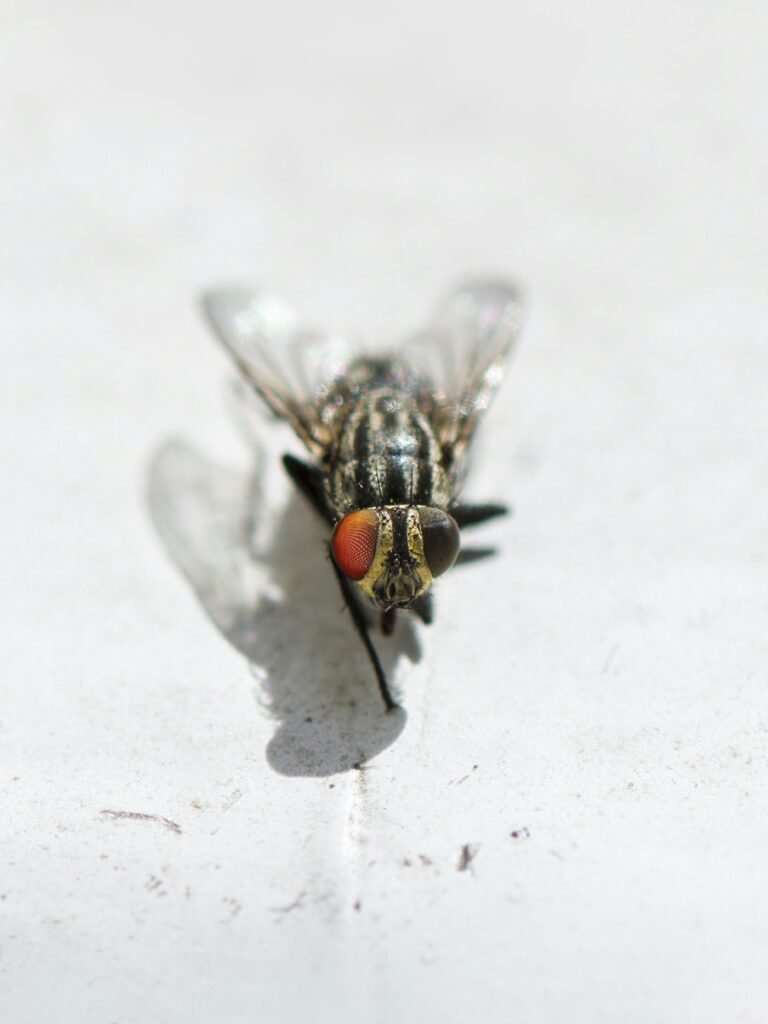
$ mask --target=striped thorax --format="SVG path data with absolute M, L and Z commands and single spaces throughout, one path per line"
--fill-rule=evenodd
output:
M 443 466 L 443 453 L 432 424 L 418 405 L 418 380 L 397 378 L 397 363 L 365 361 L 358 365 L 357 386 L 344 398 L 344 415 L 339 417 L 336 441 L 329 454 L 329 473 L 326 486 L 329 503 L 339 517 L 362 507 L 382 507 L 390 505 L 426 505 L 446 509 L 451 499 L 447 475 Z

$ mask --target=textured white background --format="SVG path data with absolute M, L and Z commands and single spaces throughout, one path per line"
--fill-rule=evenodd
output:
M 3 1021 L 144 1022 L 667 1022 L 764 1021 L 768 1004 L 767 525 L 768 246 L 767 20 L 762 3 L 474 4 L 449 17 L 443 4 L 51 2 L 6 0 L 0 11 L 0 315 L 2 430 L 0 1009 Z M 436 626 L 383 642 L 407 715 L 386 719 L 322 554 L 322 529 L 283 481 L 276 458 L 294 443 L 283 429 L 264 428 L 264 481 L 250 479 L 251 458 L 226 409 L 227 367 L 195 309 L 203 286 L 250 281 L 289 297 L 312 320 L 387 343 L 419 323 L 440 289 L 458 274 L 497 270 L 524 280 L 532 305 L 522 345 L 480 442 L 472 495 L 513 501 L 516 515 L 477 534 L 501 553 L 441 580 Z M 247 507 L 254 509 L 256 560 L 246 557 Z M 476 853 L 468 871 L 456 870 L 465 843 Z M 157 821 L 115 817 L 103 811 L 157 815 Z

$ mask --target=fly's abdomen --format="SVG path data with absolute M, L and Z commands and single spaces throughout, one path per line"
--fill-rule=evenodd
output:
M 332 455 L 328 484 L 328 497 L 333 508 L 340 517 L 354 509 L 395 505 L 425 505 L 447 509 L 450 498 L 439 445 L 431 425 L 415 404 L 410 394 L 391 388 L 382 388 L 361 396 L 341 426 L 336 447 Z

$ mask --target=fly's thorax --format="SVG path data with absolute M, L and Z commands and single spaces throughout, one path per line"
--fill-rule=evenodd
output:
M 359 586 L 360 590 L 380 608 L 406 607 L 429 591 L 433 580 L 452 565 L 458 553 L 460 542 L 458 526 L 448 513 L 435 507 L 416 505 L 391 505 L 359 509 L 346 515 L 336 527 L 331 542 L 331 553 L 340 571 Z
M 339 427 L 335 445 L 329 456 L 327 487 L 329 504 L 341 516 L 360 507 L 428 506 L 447 507 L 452 499 L 444 466 L 443 452 L 429 415 L 420 407 L 417 394 L 409 390 L 390 386 L 377 387 L 358 395 Z

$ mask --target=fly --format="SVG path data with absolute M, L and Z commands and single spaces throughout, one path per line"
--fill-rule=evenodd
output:
M 302 331 L 288 308 L 268 295 L 240 290 L 215 291 L 205 298 L 206 315 L 246 381 L 276 417 L 288 422 L 309 453 L 310 462 L 285 454 L 282 461 L 292 481 L 328 525 L 330 560 L 355 627 L 369 655 L 387 710 L 397 707 L 369 632 L 365 604 L 379 611 L 383 634 L 391 634 L 398 611 L 411 610 L 427 625 L 433 620 L 432 582 L 453 566 L 460 549 L 460 530 L 506 513 L 503 504 L 465 504 L 460 501 L 469 447 L 478 423 L 502 377 L 505 361 L 522 325 L 522 305 L 518 291 L 508 283 L 484 280 L 465 282 L 447 294 L 430 326 L 392 355 L 351 357 L 339 339 Z

